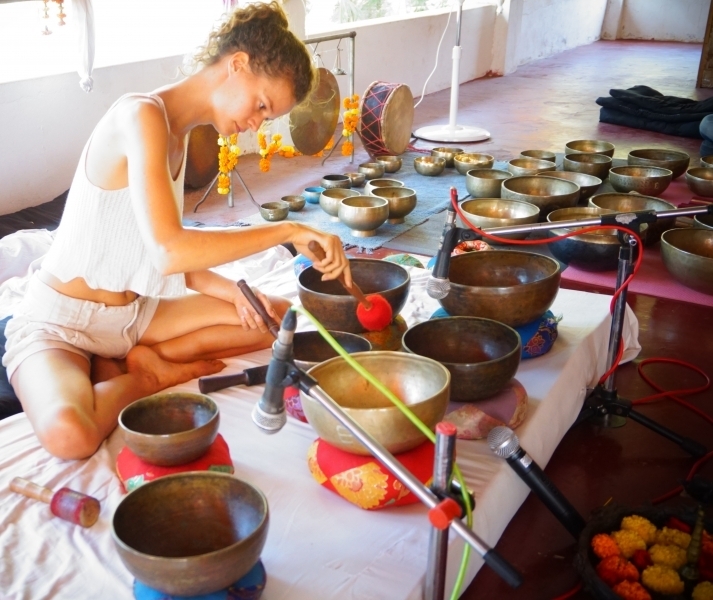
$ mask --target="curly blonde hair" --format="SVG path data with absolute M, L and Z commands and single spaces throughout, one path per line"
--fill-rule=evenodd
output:
M 310 91 L 314 81 L 314 73 L 309 52 L 303 43 L 290 31 L 286 14 L 280 5 L 274 0 L 269 3 L 253 3 L 241 8 L 237 8 L 210 34 L 206 43 L 193 57 L 194 67 L 208 66 L 217 62 L 225 55 L 240 51 L 245 52 L 249 57 L 249 64 L 253 73 L 286 79 L 292 83 L 294 97 L 297 103 L 302 102 Z

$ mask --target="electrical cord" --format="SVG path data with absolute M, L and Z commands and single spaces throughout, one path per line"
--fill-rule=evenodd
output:
M 425 82 L 423 87 L 421 96 L 417 103 L 414 105 L 414 109 L 418 107 L 423 100 L 425 94 L 425 90 L 428 83 L 435 72 L 437 68 L 438 64 L 440 49 L 447 30 L 453 10 L 448 13 L 447 22 L 439 42 L 437 49 L 436 55 L 435 64 L 433 69 L 427 78 Z

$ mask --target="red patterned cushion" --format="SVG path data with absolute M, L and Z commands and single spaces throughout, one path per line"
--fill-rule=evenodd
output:
M 407 488 L 385 467 L 375 457 L 352 454 L 339 449 L 318 438 L 310 447 L 308 453 L 308 465 L 311 473 L 317 482 L 360 508 L 371 510 L 392 506 L 399 506 L 418 502 L 418 498 Z M 429 440 L 417 447 L 395 456 L 417 479 L 426 485 L 431 484 L 434 456 L 434 446 Z
M 166 475 L 190 471 L 202 471 L 206 470 L 223 472 L 233 474 L 234 470 L 229 448 L 223 437 L 219 433 L 206 453 L 195 461 L 181 465 L 167 467 L 154 465 L 146 462 L 139 458 L 125 445 L 121 450 L 117 458 L 116 469 L 125 491 L 129 492 L 139 487 L 143 484 Z

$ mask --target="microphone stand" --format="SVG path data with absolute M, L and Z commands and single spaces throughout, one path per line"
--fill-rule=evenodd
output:
M 603 383 L 598 384 L 585 399 L 583 407 L 574 425 L 595 417 L 603 426 L 616 427 L 623 426 L 628 417 L 678 445 L 684 451 L 699 459 L 707 453 L 706 447 L 692 439 L 678 434 L 633 409 L 631 401 L 620 398 L 615 387 L 615 374 L 613 371 Z M 483 231 L 495 235 L 531 232 L 564 228 L 604 225 L 616 225 L 638 234 L 643 223 L 655 223 L 658 219 L 672 218 L 702 214 L 713 214 L 713 204 L 706 207 L 684 208 L 662 211 L 641 211 L 629 213 L 618 213 L 585 219 L 485 229 Z M 623 288 L 614 305 L 607 355 L 606 374 L 615 364 L 621 342 L 626 304 L 628 285 Z M 458 243 L 468 240 L 483 239 L 481 235 L 470 229 L 455 227 L 443 236 L 433 271 L 448 274 L 451 253 Z M 631 274 L 633 262 L 633 250 L 637 240 L 630 234 L 619 231 L 620 246 L 616 288 L 621 288 L 627 277 Z

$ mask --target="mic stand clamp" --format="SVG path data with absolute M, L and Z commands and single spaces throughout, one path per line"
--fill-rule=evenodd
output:
M 599 383 L 585 399 L 583 407 L 574 425 L 590 419 L 602 427 L 622 427 L 628 417 L 678 445 L 686 452 L 698 459 L 708 453 L 705 447 L 692 439 L 678 434 L 633 409 L 631 401 L 619 397 L 615 384 L 615 372 L 611 372 L 605 381 Z M 621 291 L 615 302 L 612 316 L 605 374 L 616 362 L 622 339 L 628 284 L 622 288 L 625 281 L 633 271 L 633 255 L 637 245 L 636 238 L 628 233 L 621 230 L 617 232 L 621 244 L 616 284 L 616 289 Z M 655 222 L 658 217 L 655 211 L 641 211 L 636 213 L 626 214 L 604 215 L 601 218 L 602 225 L 615 225 L 627 228 L 638 235 L 642 224 Z

